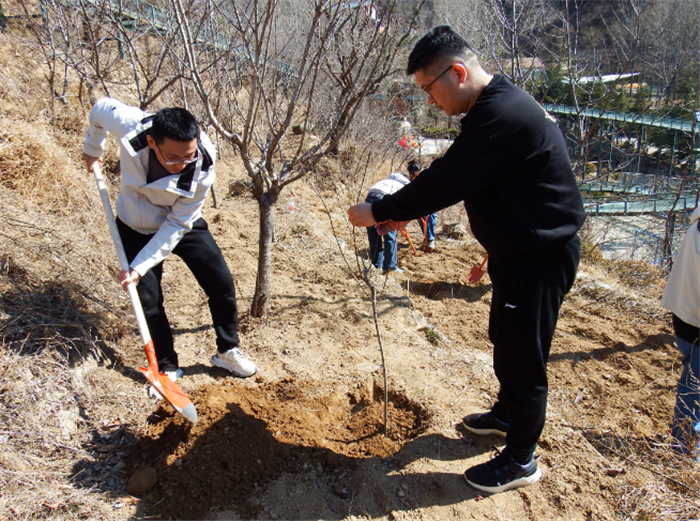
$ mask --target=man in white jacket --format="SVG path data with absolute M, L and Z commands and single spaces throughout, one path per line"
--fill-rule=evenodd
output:
M 88 129 L 83 148 L 83 158 L 90 172 L 95 162 L 101 162 L 107 135 L 111 134 L 120 144 L 121 185 L 116 203 L 117 225 L 129 263 L 129 270 L 120 272 L 120 281 L 125 290 L 129 283 L 135 282 L 153 341 L 160 371 L 174 381 L 181 375 L 171 330 L 163 304 L 164 300 L 161 285 L 163 261 L 171 252 L 181 257 L 207 295 L 216 336 L 217 352 L 210 361 L 214 365 L 226 369 L 238 377 L 247 377 L 257 373 L 257 367 L 241 353 L 239 347 L 237 307 L 233 278 L 201 212 L 205 199 L 214 181 L 215 150 L 207 135 L 200 131 L 194 116 L 183 108 L 165 108 L 152 115 L 111 98 L 102 98 L 96 102 L 90 113 Z
M 698 341 L 700 337 L 700 206 L 692 214 L 688 228 L 680 246 L 661 300 L 661 306 L 672 313 L 672 321 L 676 344 L 682 354 L 682 369 L 677 388 L 677 394 L 672 425 L 672 435 L 680 443 L 681 449 L 696 458 L 700 457 L 700 448 L 698 444 L 700 437 L 700 349 Z

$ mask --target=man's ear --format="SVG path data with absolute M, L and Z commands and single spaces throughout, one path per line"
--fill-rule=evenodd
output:
M 155 150 L 156 146 L 155 140 L 150 135 L 146 135 L 146 138 L 147 142 L 150 147 L 150 148 Z
M 456 63 L 453 65 L 453 69 L 457 75 L 458 79 L 460 83 L 465 83 L 469 75 L 467 68 L 461 63 Z

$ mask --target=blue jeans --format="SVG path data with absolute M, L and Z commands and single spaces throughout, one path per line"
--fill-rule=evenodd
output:
M 435 229 L 438 213 L 431 213 L 427 218 L 427 233 L 424 228 L 423 223 L 423 219 L 418 220 L 420 227 L 426 237 L 428 243 L 435 240 Z
M 397 239 L 396 241 L 397 232 L 393 231 L 383 236 L 379 235 L 375 227 L 368 227 L 367 231 L 370 249 L 370 258 L 373 265 L 377 268 L 381 268 L 385 271 L 395 269 L 397 262 Z M 383 198 L 383 194 L 371 193 L 366 197 L 365 202 L 370 204 Z
M 700 346 L 690 343 L 678 337 L 674 337 L 676 344 L 681 352 L 683 366 L 677 389 L 677 394 L 672 427 L 672 435 L 681 442 L 685 451 L 692 450 L 697 442 L 700 431 Z

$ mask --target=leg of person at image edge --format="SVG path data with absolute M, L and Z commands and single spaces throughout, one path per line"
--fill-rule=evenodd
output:
M 700 447 L 698 443 L 700 435 L 700 348 L 676 336 L 675 341 L 682 355 L 682 369 L 677 388 L 677 392 L 672 429 L 672 435 L 679 442 L 682 452 L 692 454 L 695 460 L 700 461 Z
M 209 231 L 206 221 L 201 218 L 195 222 L 191 231 L 186 233 L 172 252 L 183 260 L 209 299 L 209 307 L 216 336 L 217 352 L 210 361 L 213 365 L 224 368 L 239 377 L 248 377 L 257 373 L 257 367 L 240 352 L 239 346 L 236 296 L 232 276 L 216 243 Z M 137 286 L 139 296 L 153 341 L 160 372 L 166 373 L 173 382 L 182 374 L 178 362 L 178 356 L 174 348 L 173 334 L 164 307 L 164 299 L 161 286 L 163 267 L 162 262 L 142 276 Z M 130 263 L 153 236 L 139 233 L 130 228 L 117 218 L 116 220 L 127 258 Z
M 464 475 L 467 483 L 478 490 L 495 493 L 536 483 L 542 476 L 534 453 L 537 441 L 544 427 L 548 386 L 546 366 L 560 307 L 574 280 L 580 258 L 580 241 L 575 235 L 568 242 L 551 246 L 512 258 L 489 260 L 489 273 L 493 286 L 493 293 L 489 326 L 489 337 L 494 346 L 494 369 L 500 385 L 498 400 L 488 414 L 466 416 L 463 422 L 466 428 L 478 434 L 506 434 L 506 448 L 492 460 L 468 469 Z

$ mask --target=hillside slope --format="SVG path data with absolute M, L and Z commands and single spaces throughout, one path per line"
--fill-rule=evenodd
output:
M 242 176 L 233 156 L 225 154 L 218 170 L 219 209 L 208 202 L 204 213 L 235 277 L 240 304 L 242 348 L 261 368 L 254 379 L 237 380 L 208 365 L 215 343 L 205 297 L 179 259 L 167 259 L 164 280 L 165 298 L 185 376 L 180 382 L 199 410 L 200 422 L 193 428 L 166 406 L 149 400 L 138 367 L 146 362 L 127 299 L 116 283 L 117 264 L 92 181 L 78 163 L 82 115 L 78 108 L 62 108 L 61 129 L 47 127 L 39 99 L 21 106 L 22 82 L 16 81 L 0 101 L 0 415 L 0 519 L 118 519 L 151 517 L 186 519 L 687 519 L 700 517 L 700 472 L 688 460 L 674 456 L 666 445 L 680 363 L 666 316 L 657 306 L 663 282 L 643 265 L 607 265 L 584 260 L 575 286 L 565 302 L 552 349 L 548 419 L 538 450 L 545 478 L 533 487 L 484 497 L 466 485 L 460 474 L 504 444 L 502 438 L 465 435 L 457 429 L 461 416 L 488 408 L 497 394 L 487 333 L 490 283 L 487 275 L 475 286 L 466 280 L 470 268 L 481 261 L 484 252 L 469 234 L 457 241 L 439 233 L 437 251 L 416 256 L 401 238 L 398 262 L 405 273 L 375 280 L 382 289 L 378 312 L 389 383 L 389 433 L 383 437 L 384 393 L 379 343 L 366 290 L 356 277 L 355 240 L 364 252 L 365 232 L 357 229 L 355 239 L 343 216 L 350 201 L 339 186 L 323 191 L 323 202 L 312 187 L 323 183 L 321 171 L 294 185 L 295 211 L 288 213 L 284 193 L 276 209 L 273 292 L 269 316 L 259 321 L 247 315 L 255 283 L 258 229 L 256 204 L 249 193 L 224 198 L 230 183 Z M 155 470 L 157 484 L 137 497 L 125 493 L 128 479 L 145 466 Z M 441 212 L 439 223 L 469 222 L 457 206 Z M 114 173 L 113 149 L 105 170 Z M 410 229 L 414 242 L 421 242 L 414 223 Z

